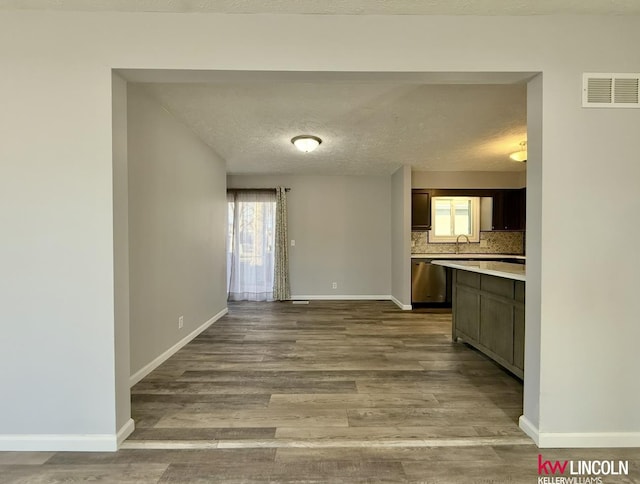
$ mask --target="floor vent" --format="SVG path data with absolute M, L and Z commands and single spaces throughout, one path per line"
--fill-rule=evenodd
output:
M 640 108 L 640 73 L 583 73 L 583 90 L 582 107 L 590 107 Z

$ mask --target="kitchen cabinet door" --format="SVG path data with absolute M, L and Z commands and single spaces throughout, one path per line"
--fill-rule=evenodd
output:
M 493 216 L 492 229 L 498 231 L 522 231 L 526 229 L 526 188 L 521 189 L 515 189 L 499 190 L 495 192 L 493 199 Z
M 412 189 L 412 230 L 431 230 L 431 211 L 430 194 L 428 190 L 422 189 Z
M 479 342 L 499 357 L 509 364 L 513 364 L 513 306 L 507 302 L 488 296 L 481 297 L 480 308 L 480 323 Z

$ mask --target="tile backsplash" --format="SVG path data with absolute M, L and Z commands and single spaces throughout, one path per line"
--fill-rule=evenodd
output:
M 524 232 L 508 231 L 489 231 L 480 233 L 480 240 L 487 240 L 487 247 L 480 247 L 480 243 L 472 243 L 468 244 L 463 239 L 459 245 L 460 253 L 467 253 L 508 254 L 519 255 L 524 254 Z M 428 243 L 428 231 L 412 231 L 412 246 L 411 250 L 412 254 L 435 253 L 455 253 L 455 243 Z

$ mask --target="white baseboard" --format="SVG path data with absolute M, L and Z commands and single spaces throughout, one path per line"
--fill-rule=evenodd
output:
M 519 416 L 519 425 L 520 429 L 524 431 L 534 442 L 539 447 L 539 434 L 538 429 L 528 418 L 523 415 Z
M 104 452 L 117 451 L 120 445 L 133 431 L 135 427 L 133 419 L 129 419 L 116 434 L 17 434 L 13 435 L 9 434 L 4 435 L 0 434 L 0 451 L 61 451 L 92 452 Z
M 199 327 L 163 353 L 132 375 L 130 377 L 130 387 L 132 387 L 168 359 L 179 350 L 191 341 L 212 324 L 228 313 L 228 308 L 225 308 L 218 313 Z
M 408 305 L 404 304 L 396 298 L 394 296 L 390 296 L 390 300 L 394 302 L 400 309 L 405 310 L 412 310 L 412 305 Z
M 538 428 L 534 425 L 524 415 L 519 418 L 519 426 L 536 444 L 540 448 L 607 448 L 640 447 L 640 432 L 598 432 L 568 433 L 540 432 Z
M 390 300 L 391 296 L 387 295 L 336 295 L 333 294 L 329 295 L 295 295 L 291 296 L 290 300 Z
M 123 441 L 130 436 L 135 429 L 135 425 L 134 420 L 130 418 L 118 431 L 116 435 L 117 446 L 120 447 Z
M 118 451 L 117 435 L 115 434 L 18 434 L 12 435 L 10 434 L 0 435 L 0 451 L 27 451 L 31 452 L 40 451 L 72 451 L 103 452 Z
M 540 432 L 539 437 L 538 447 L 543 448 L 610 448 L 633 447 L 640 447 L 640 432 L 616 432 L 562 433 Z
M 391 295 L 294 295 L 289 299 L 294 300 L 389 300 L 393 302 L 402 310 L 411 310 L 412 306 L 401 303 L 398 299 Z

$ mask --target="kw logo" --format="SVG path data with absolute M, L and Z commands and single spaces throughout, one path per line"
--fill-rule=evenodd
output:
M 538 475 L 543 474 L 549 474 L 564 473 L 566 469 L 569 462 L 566 460 L 562 462 L 557 460 L 553 463 L 549 460 L 543 460 L 542 455 L 538 453 Z

